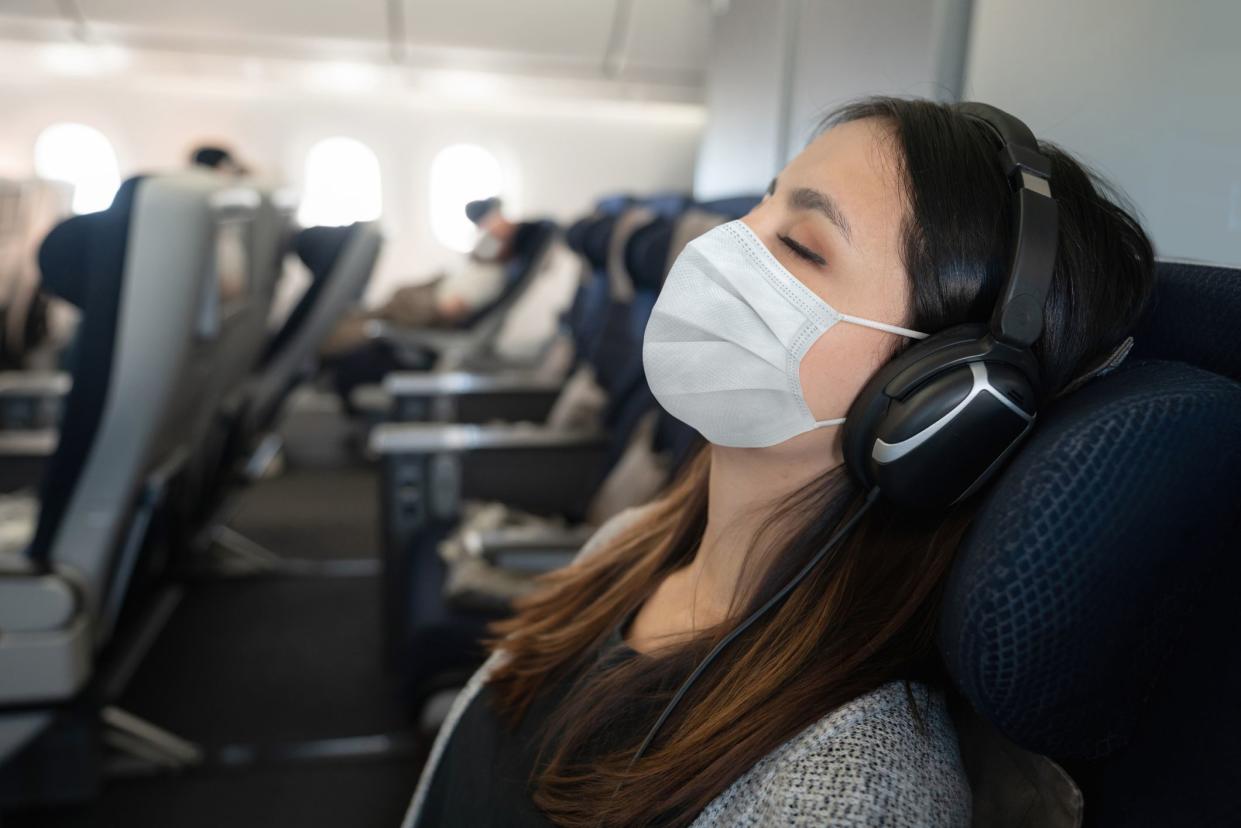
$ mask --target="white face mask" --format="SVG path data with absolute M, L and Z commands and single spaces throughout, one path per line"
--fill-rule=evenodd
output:
M 775 445 L 812 429 L 844 423 L 844 418 L 816 421 L 804 400 L 799 369 L 802 358 L 820 336 L 838 322 L 843 321 L 914 338 L 924 338 L 927 334 L 839 313 L 784 268 L 747 226 L 739 220 L 718 226 L 689 244 L 676 260 L 662 288 L 645 331 L 643 357 L 647 381 L 656 399 L 669 413 L 694 428 L 714 444 L 735 447 L 763 447 Z
M 476 241 L 472 253 L 473 257 L 484 262 L 494 262 L 498 260 L 503 250 L 504 245 L 503 241 L 488 231 L 482 231 Z

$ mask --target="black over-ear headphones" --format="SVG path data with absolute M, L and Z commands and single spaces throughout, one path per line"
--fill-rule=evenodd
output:
M 1012 190 L 1015 241 L 1006 280 L 990 323 L 956 326 L 918 342 L 875 373 L 849 410 L 842 435 L 846 464 L 868 490 L 865 501 L 781 589 L 719 641 L 678 688 L 631 759 L 630 766 L 641 758 L 688 690 L 727 646 L 787 596 L 851 530 L 881 495 L 903 507 L 940 509 L 969 495 L 990 477 L 1035 422 L 1040 391 L 1038 363 L 1029 349 L 1043 329 L 1043 309 L 1052 277 L 1057 245 L 1057 206 L 1050 193 L 1050 161 L 1040 153 L 1034 136 L 1021 121 L 987 104 L 959 103 L 957 110 L 984 123 L 998 141 L 1000 162 Z
M 901 507 L 928 510 L 942 509 L 971 495 L 1000 467 L 1004 459 L 1029 431 L 1037 415 L 1040 388 L 1038 363 L 1029 349 L 1043 330 L 1043 309 L 1051 283 L 1057 248 L 1057 207 L 1050 190 L 1051 162 L 1040 153 L 1035 137 L 1022 121 L 990 105 L 968 101 L 957 105 L 957 111 L 984 123 L 997 142 L 999 160 L 1012 192 L 1014 242 L 1006 280 L 989 324 L 961 324 L 920 340 L 880 369 L 866 384 L 849 409 L 842 434 L 845 463 L 859 482 Z

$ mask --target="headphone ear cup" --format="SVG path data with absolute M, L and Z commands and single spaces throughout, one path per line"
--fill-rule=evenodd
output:
M 998 461 L 1015 445 L 1033 421 L 1036 397 L 1030 380 L 1031 368 L 1029 352 L 997 352 L 982 325 L 956 327 L 916 344 L 877 371 L 851 406 L 842 435 L 846 463 L 856 478 L 867 488 L 878 487 L 887 499 L 905 508 L 940 509 L 968 495 L 999 466 Z
M 986 331 L 985 325 L 964 325 L 949 329 L 914 343 L 878 369 L 865 384 L 851 405 L 842 429 L 843 454 L 846 465 L 859 483 L 868 489 L 877 484 L 870 473 L 870 457 L 877 427 L 886 413 L 892 399 L 884 391 L 897 376 L 920 365 L 927 366 L 921 372 L 923 382 L 942 365 L 942 360 L 930 360 L 944 349 L 978 340 Z

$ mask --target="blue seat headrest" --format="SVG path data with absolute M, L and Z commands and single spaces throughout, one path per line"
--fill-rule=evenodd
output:
M 1236 553 L 1241 469 L 1241 385 L 1197 367 L 1174 362 L 1144 361 L 1126 365 L 1071 395 L 1050 410 L 981 503 L 946 586 L 938 641 L 947 669 L 973 706 L 1020 746 L 1057 757 L 1087 759 L 1111 754 L 1131 737 L 1148 695 L 1221 555 Z
M 730 220 L 738 219 L 746 215 L 762 200 L 763 196 L 759 195 L 742 195 L 701 202 L 697 205 L 700 209 L 724 216 Z
M 641 205 L 657 215 L 663 217 L 674 217 L 684 213 L 694 202 L 690 195 L 682 193 L 661 193 L 642 199 Z
M 1241 381 L 1241 348 L 1237 345 L 1238 322 L 1241 318 L 1241 268 L 1195 263 L 1158 261 L 1154 295 L 1143 318 L 1134 331 L 1133 357 L 1148 357 L 1183 361 Z
M 331 272 L 357 225 L 353 224 L 348 226 L 316 226 L 306 228 L 296 233 L 293 240 L 293 249 L 316 281 L 324 278 Z
M 635 200 L 634 196 L 627 194 L 616 194 L 602 197 L 596 201 L 595 212 L 600 214 L 616 216 L 632 206 Z
M 633 232 L 626 244 L 625 255 L 625 265 L 636 290 L 658 291 L 666 274 L 670 245 L 675 222 L 670 218 L 658 217 Z
M 606 267 L 611 237 L 617 221 L 618 215 L 601 215 L 586 228 L 584 239 L 584 254 L 593 267 L 599 269 Z
M 98 251 L 102 244 L 112 250 L 109 243 L 117 232 L 126 232 L 130 210 L 136 189 L 143 176 L 134 176 L 124 182 L 118 190 L 111 205 L 105 210 L 71 217 L 59 223 L 45 236 L 37 252 L 43 291 L 70 303 L 80 310 L 84 308 L 88 297 L 90 268 L 99 266 Z M 111 267 L 120 268 L 124 261 L 114 257 L 108 260 Z
M 565 232 L 565 241 L 569 248 L 580 255 L 584 255 L 585 239 L 586 234 L 589 227 L 593 222 L 595 217 L 591 215 L 579 219 L 571 224 Z

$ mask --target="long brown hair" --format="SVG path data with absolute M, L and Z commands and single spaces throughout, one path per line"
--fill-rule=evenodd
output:
M 643 604 L 666 575 L 690 563 L 706 525 L 709 453 L 701 452 L 637 524 L 597 553 L 545 578 L 540 590 L 519 603 L 515 617 L 495 625 L 492 645 L 508 655 L 489 680 L 497 708 L 507 725 L 515 727 L 539 693 L 558 681 L 576 681 L 544 726 L 543 748 L 532 772 L 533 802 L 557 825 L 685 824 L 760 758 L 838 707 L 893 680 L 939 681 L 934 631 L 945 576 L 973 511 L 973 501 L 933 517 L 899 512 L 879 500 L 855 528 L 776 608 L 732 643 L 689 691 L 643 758 L 630 762 L 651 721 L 636 727 L 625 717 L 636 708 L 663 703 L 711 647 L 787 582 L 859 506 L 863 494 L 841 466 L 771 508 L 749 560 L 769 561 L 762 572 L 746 573 L 726 622 L 655 653 L 591 666 L 590 656 L 626 616 Z M 908 327 L 934 331 L 960 322 L 985 320 L 998 290 L 1010 233 L 1006 187 L 985 132 L 949 107 L 925 101 L 873 98 L 837 110 L 825 124 L 870 117 L 889 123 L 902 165 L 908 213 L 903 223 L 904 257 L 914 296 Z M 1096 179 L 1060 150 L 1047 144 L 1061 216 L 1061 239 L 1044 335 L 1036 346 L 1049 396 L 1118 343 L 1140 313 L 1153 281 L 1153 252 L 1136 221 L 1101 190 Z

